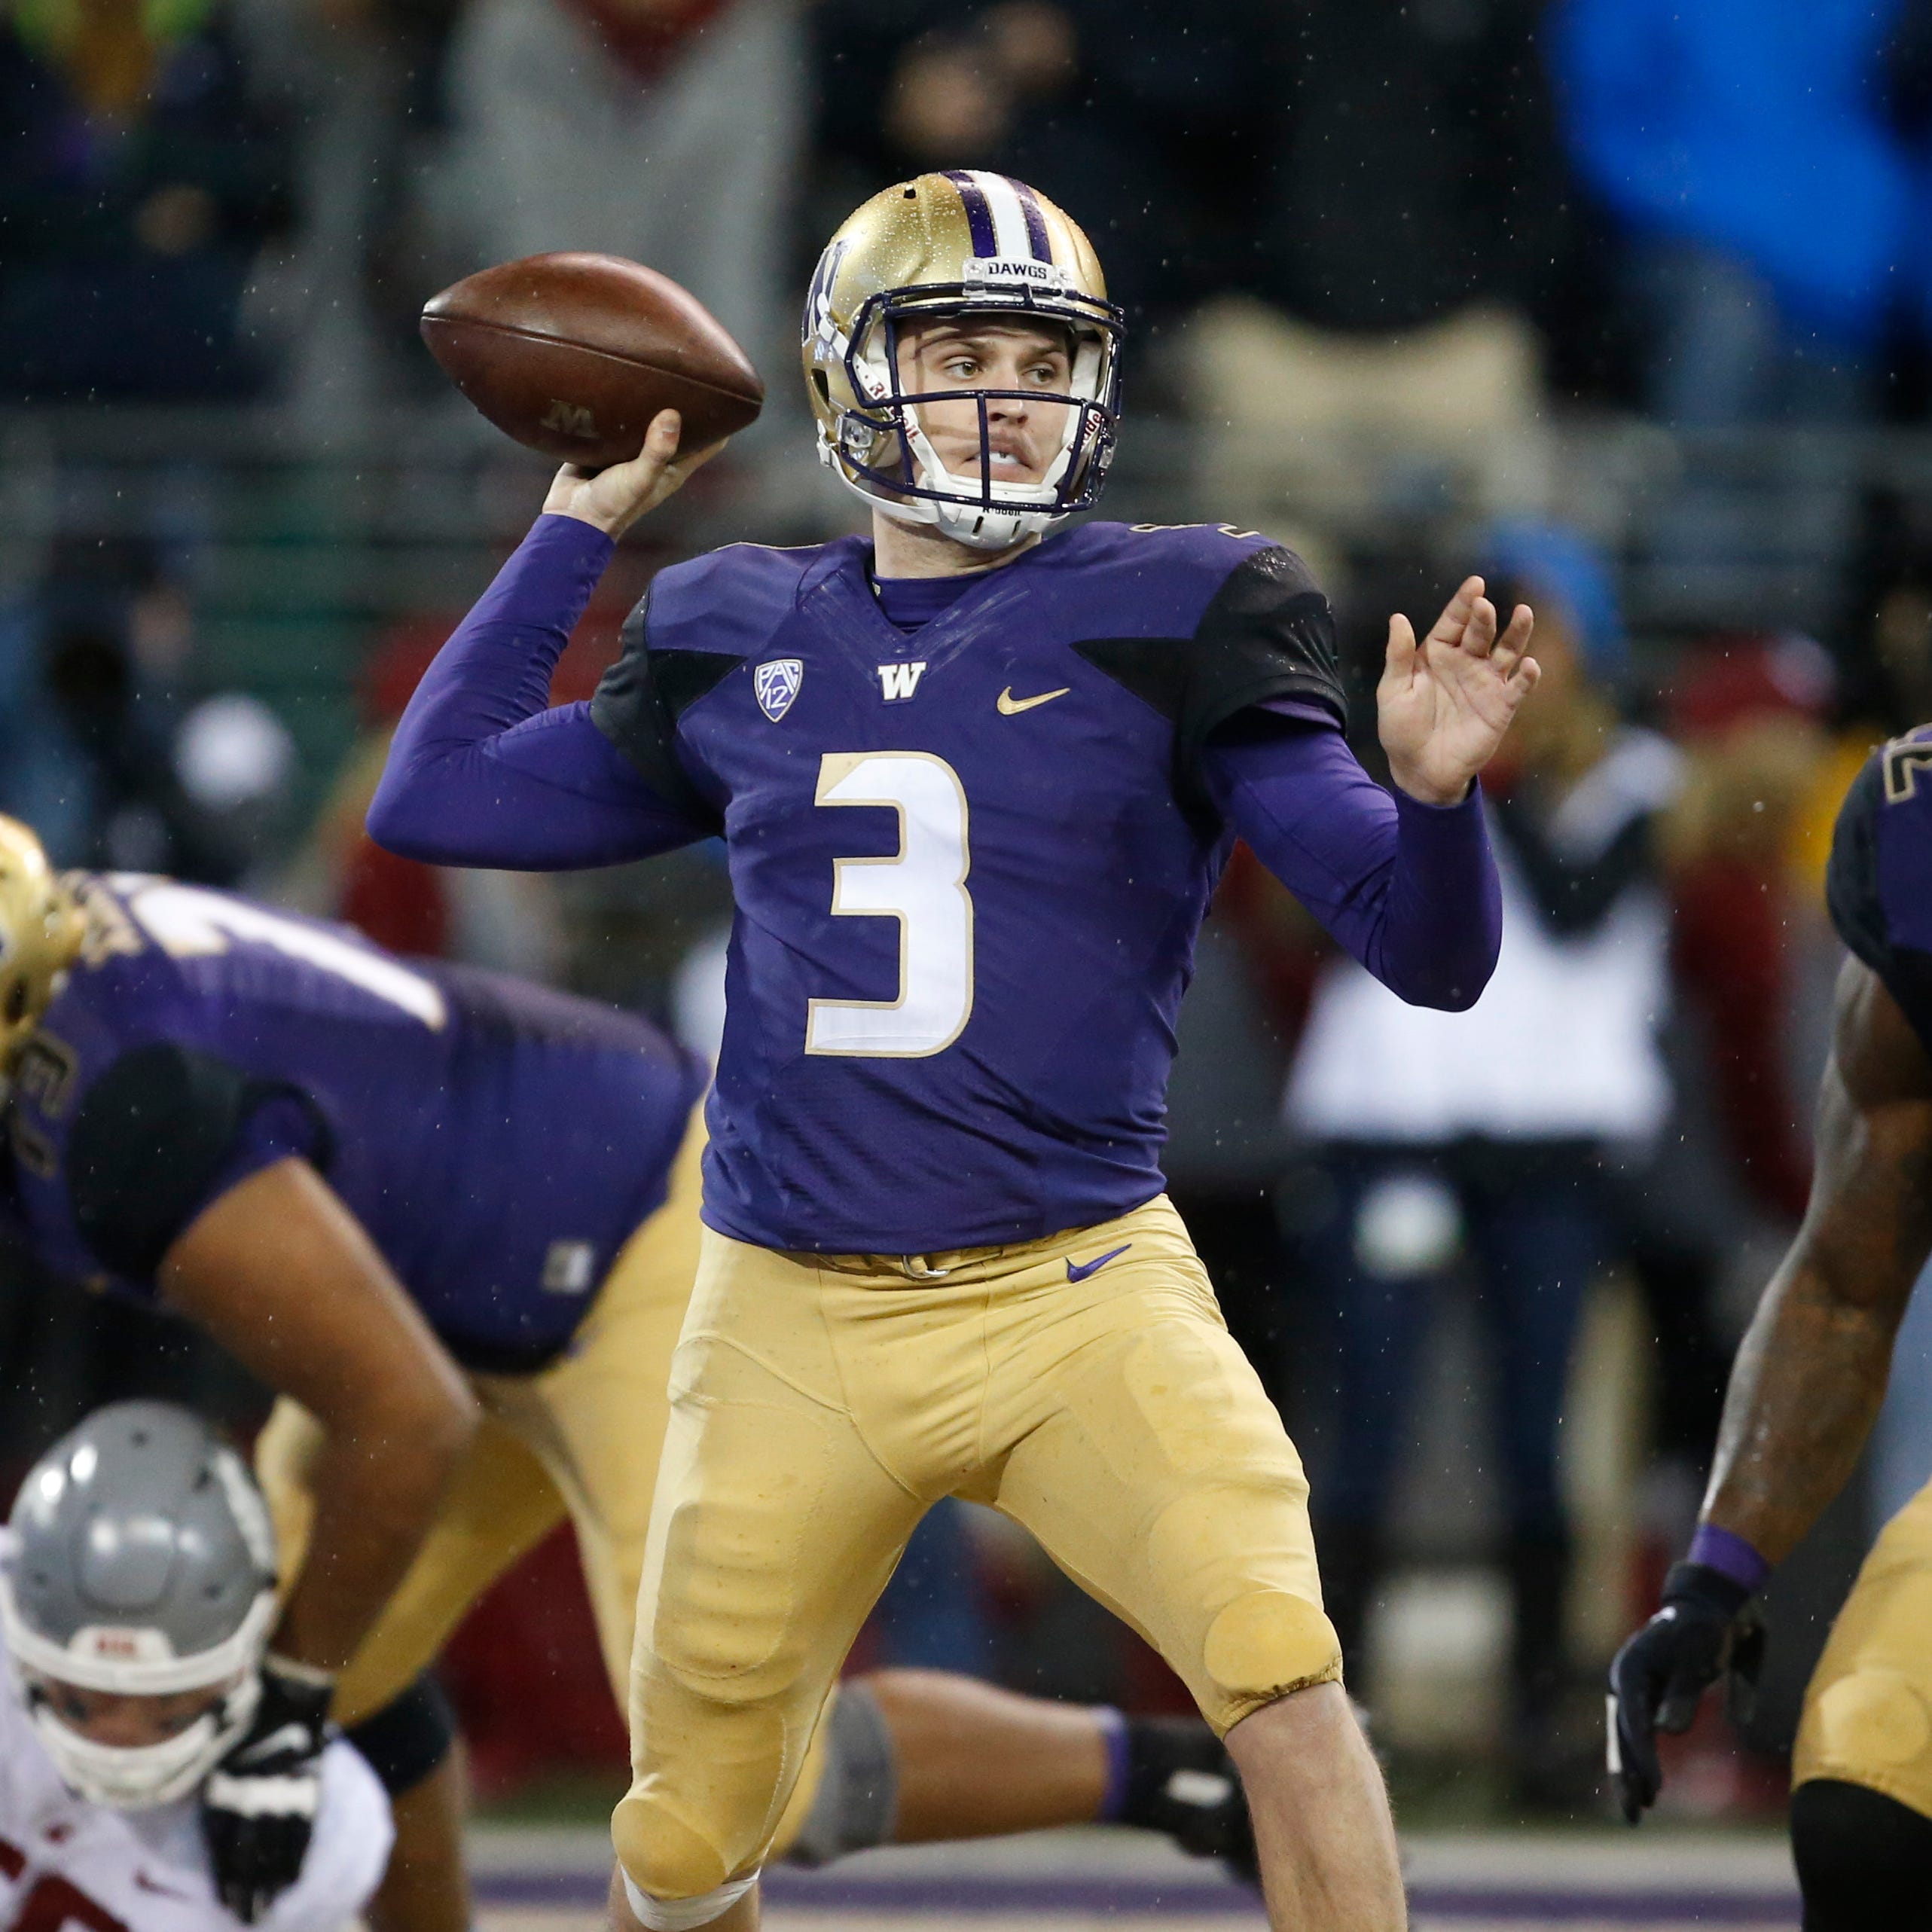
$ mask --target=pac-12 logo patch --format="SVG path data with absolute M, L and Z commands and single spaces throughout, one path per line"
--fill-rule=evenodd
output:
M 796 697 L 802 682 L 802 661 L 795 658 L 766 661 L 754 670 L 754 692 L 761 709 L 772 722 L 781 720 Z

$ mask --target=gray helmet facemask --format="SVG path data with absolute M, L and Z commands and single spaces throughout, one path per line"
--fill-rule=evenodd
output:
M 191 1793 L 246 1730 L 259 1697 L 258 1665 L 275 1612 L 273 1536 L 263 1502 L 240 1459 L 200 1417 L 169 1403 L 131 1401 L 98 1410 L 42 1457 L 26 1478 L 13 1506 L 0 1572 L 0 1622 L 35 1728 L 65 1779 L 85 1797 L 116 1807 L 140 1809 Z M 226 1692 L 179 1735 L 151 1747 L 104 1746 L 80 1735 L 57 1717 L 43 1687 L 49 1680 L 108 1693 L 149 1696 L 225 1686 Z

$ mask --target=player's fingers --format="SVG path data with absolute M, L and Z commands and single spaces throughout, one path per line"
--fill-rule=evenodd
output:
M 679 456 L 668 467 L 682 481 L 724 450 L 730 438 L 721 438 L 707 444 L 694 447 Z
M 1489 653 L 1491 664 L 1502 676 L 1509 678 L 1526 654 L 1532 626 L 1525 621 L 1528 616 L 1527 606 L 1518 606 L 1508 627 L 1497 638 Z
M 1526 657 L 1521 659 L 1510 673 L 1506 681 L 1511 688 L 1518 693 L 1519 702 L 1533 692 L 1540 677 L 1540 666 L 1534 658 Z
M 676 456 L 682 431 L 682 417 L 676 409 L 665 409 L 655 416 L 648 431 L 642 453 L 667 465 Z
M 1497 635 L 1497 615 L 1494 605 L 1485 597 L 1479 596 L 1473 600 L 1470 615 L 1460 640 L 1460 647 L 1473 657 L 1488 656 Z
M 1399 613 L 1390 615 L 1385 653 L 1385 676 L 1406 682 L 1412 674 L 1417 646 L 1412 627 L 1405 615 Z
M 1429 634 L 1430 640 L 1454 645 L 1460 642 L 1476 600 L 1482 595 L 1485 586 L 1482 577 L 1473 575 L 1463 581 L 1444 609 Z

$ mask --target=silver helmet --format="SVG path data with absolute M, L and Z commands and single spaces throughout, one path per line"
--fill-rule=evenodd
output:
M 13 1506 L 0 1572 L 0 1620 L 17 1680 L 41 1738 L 68 1783 L 90 1799 L 126 1809 L 166 1803 L 191 1792 L 246 1729 L 259 1697 L 258 1666 L 276 1609 L 274 1538 L 264 1503 L 241 1459 L 200 1417 L 170 1403 L 136 1400 L 99 1409 L 47 1452 L 27 1475 Z M 224 1692 L 181 1735 L 154 1746 L 109 1746 L 89 1740 L 60 1720 L 47 1693 L 55 1683 L 125 1695 L 159 1695 L 202 1689 Z

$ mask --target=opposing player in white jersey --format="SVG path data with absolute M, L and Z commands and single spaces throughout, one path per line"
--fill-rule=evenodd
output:
M 135 1401 L 99 1410 L 46 1454 L 23 1482 L 9 1522 L 0 1596 L 8 1656 L 0 1708 L 0 1923 L 19 1932 L 231 1932 L 243 1922 L 218 1897 L 201 1798 L 218 1763 L 248 1729 L 260 1694 L 259 1665 L 274 1607 L 274 1545 L 266 1510 L 243 1461 L 200 1418 L 171 1404 Z M 325 1750 L 301 1876 L 252 1919 L 267 1932 L 338 1932 L 363 1912 L 386 1867 L 393 1833 L 387 1799 L 376 1776 L 350 1746 L 338 1739 Z

